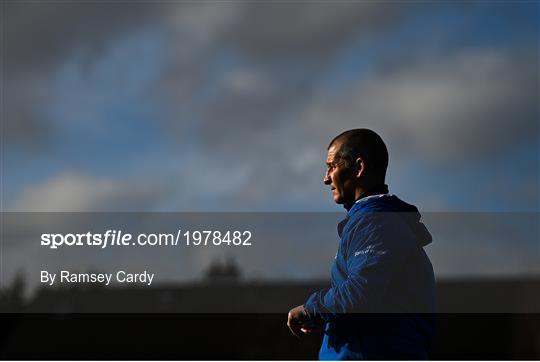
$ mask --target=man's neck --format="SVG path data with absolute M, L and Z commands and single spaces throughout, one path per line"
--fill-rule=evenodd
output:
M 360 190 L 359 194 L 355 199 L 353 202 L 349 203 L 343 205 L 348 212 L 352 206 L 358 201 L 366 197 L 374 195 L 382 194 L 386 194 L 390 191 L 388 191 L 388 186 L 385 184 L 380 184 L 375 186 L 371 187 L 366 190 Z

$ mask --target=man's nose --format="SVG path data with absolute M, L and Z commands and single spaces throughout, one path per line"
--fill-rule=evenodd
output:
M 324 176 L 323 181 L 324 184 L 329 185 L 331 184 L 331 180 L 329 174 L 329 173 L 327 170 Z

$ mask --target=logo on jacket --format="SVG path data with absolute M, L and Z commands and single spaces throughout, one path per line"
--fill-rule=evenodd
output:
M 378 255 L 382 255 L 386 254 L 386 251 L 384 250 L 375 250 L 375 249 L 374 245 L 370 245 L 366 247 L 366 248 L 359 251 L 356 251 L 354 254 L 355 257 L 359 255 L 373 254 Z

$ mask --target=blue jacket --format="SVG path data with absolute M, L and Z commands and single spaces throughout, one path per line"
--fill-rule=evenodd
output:
M 400 200 L 395 196 L 386 194 L 371 196 L 360 200 L 349 210 L 346 218 L 338 226 L 338 233 L 341 239 L 331 272 L 331 287 L 312 294 L 304 305 L 309 319 L 326 321 L 324 336 L 319 355 L 320 359 L 426 359 L 434 332 L 435 288 L 433 269 L 423 247 L 431 242 L 431 235 L 421 221 L 417 208 Z

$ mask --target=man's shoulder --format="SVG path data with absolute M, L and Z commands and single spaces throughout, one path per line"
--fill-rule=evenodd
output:
M 357 237 L 362 236 L 363 234 L 376 232 L 383 227 L 390 225 L 391 219 L 393 219 L 392 213 L 386 213 L 371 211 L 367 211 L 365 212 L 360 212 L 350 216 L 344 228 L 344 234 L 348 234 Z
M 416 222 L 420 219 L 420 215 L 416 207 L 403 201 L 394 195 L 389 194 L 385 194 L 366 198 L 358 202 L 349 210 L 347 222 L 343 228 L 343 233 L 347 234 L 360 235 L 366 233 L 397 231 L 405 232 L 404 228 L 409 224 Z

